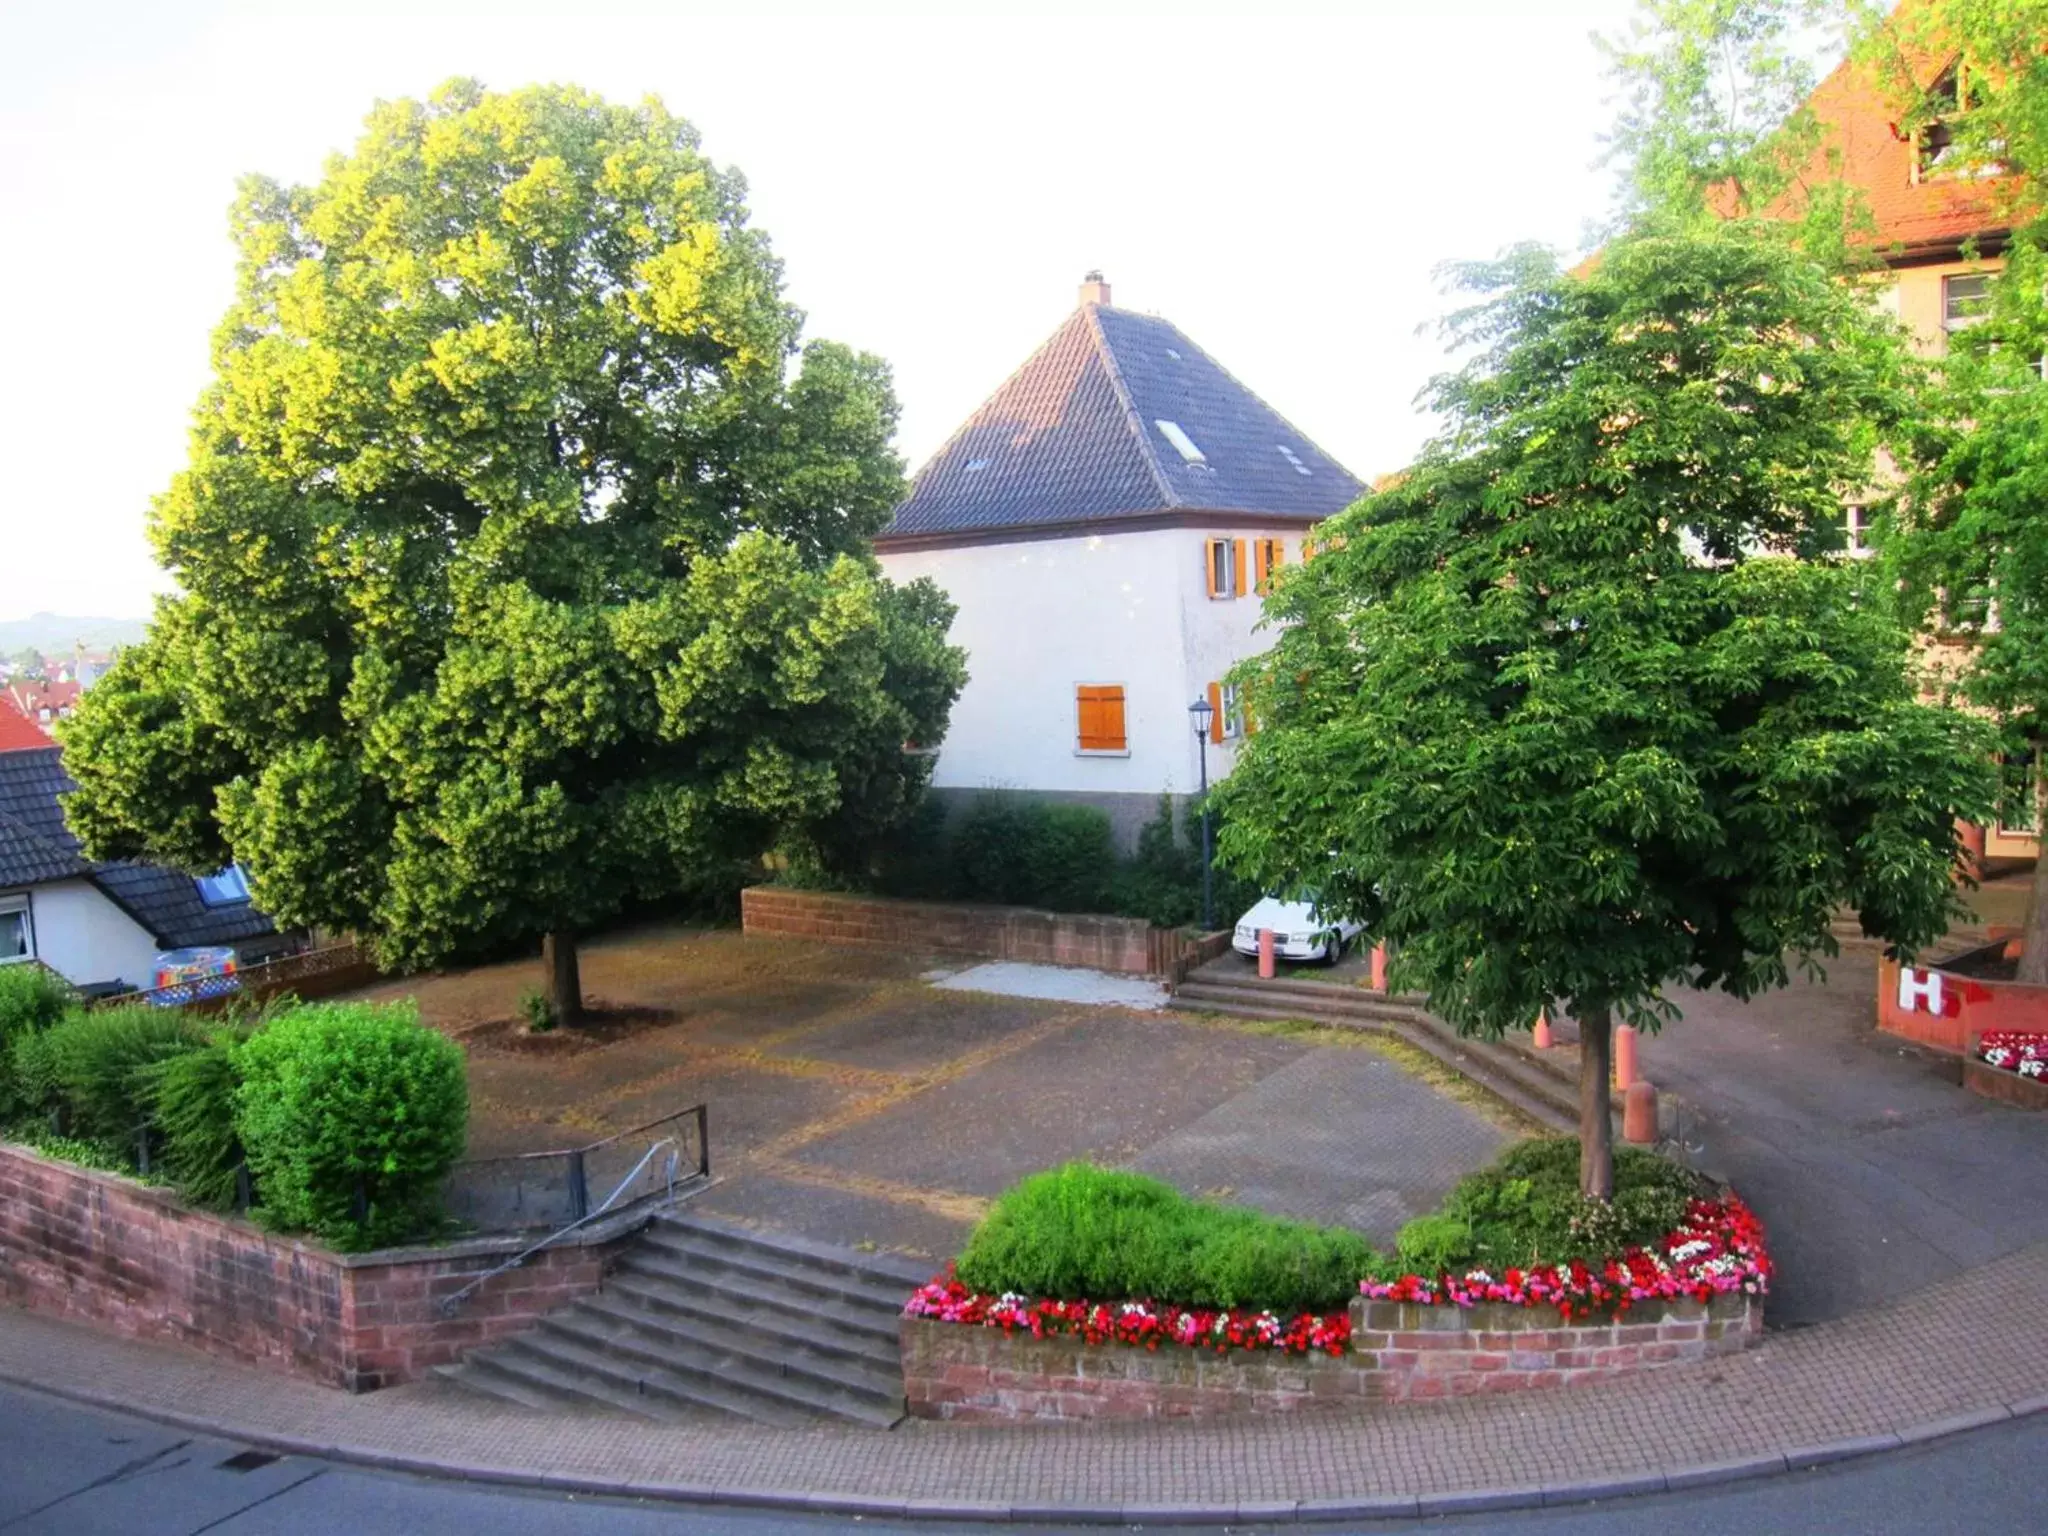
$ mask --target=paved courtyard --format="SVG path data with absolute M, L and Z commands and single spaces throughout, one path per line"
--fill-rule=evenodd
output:
M 1137 1167 L 1185 1189 L 1307 1219 L 1353 1226 L 1381 1245 L 1522 1130 L 1512 1119 L 1439 1089 L 1363 1035 L 1258 1028 L 1134 1010 L 939 988 L 926 981 L 932 958 L 838 949 L 714 930 L 658 927 L 617 935 L 585 949 L 581 973 L 601 1020 L 593 1030 L 531 1037 L 506 1028 L 520 993 L 535 981 L 533 964 L 490 966 L 382 986 L 372 996 L 416 996 L 426 1019 L 463 1042 L 470 1058 L 473 1157 L 578 1145 L 702 1101 L 708 1106 L 715 1184 L 698 1208 L 827 1240 L 939 1259 L 952 1254 L 993 1197 L 1021 1176 L 1077 1157 Z

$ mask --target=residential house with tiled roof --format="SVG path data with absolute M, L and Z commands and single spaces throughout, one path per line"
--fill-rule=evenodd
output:
M 99 862 L 86 858 L 65 822 L 59 797 L 76 787 L 61 765 L 61 749 L 44 738 L 40 744 L 0 750 L 0 965 L 37 959 L 81 987 L 150 987 L 158 952 L 200 946 L 233 948 L 245 962 L 272 954 L 288 944 L 269 918 L 253 906 L 239 869 L 200 879 L 167 868 L 131 861 Z
M 1867 59 L 1846 58 L 1815 90 L 1806 103 L 1820 131 L 1808 172 L 1771 212 L 1795 217 L 1803 207 L 1804 185 L 1838 178 L 1856 191 L 1873 227 L 1859 236 L 1885 264 L 1879 300 L 1902 323 L 1924 356 L 1940 357 L 1956 333 L 1981 321 L 1988 307 L 1988 285 L 2002 266 L 2011 231 L 2013 182 L 1994 168 L 1964 163 L 1941 117 L 1920 128 L 1906 126 L 1895 83 Z M 1933 101 L 1961 102 L 1970 90 L 1970 63 L 1953 50 L 1925 51 L 1915 42 L 1912 55 L 1896 61 Z M 1964 838 L 1980 860 L 2034 859 L 2041 849 L 2034 825 L 1994 823 L 1986 828 L 1965 827 Z M 1867 555 L 1863 509 L 1852 501 L 1846 512 L 1851 551 Z M 1959 647 L 1969 642 L 1947 635 L 1934 643 Z
M 0 691 L 0 752 L 49 747 L 54 744 L 52 739 L 39 723 L 26 714 L 5 691 Z
M 83 687 L 78 681 L 22 678 L 6 683 L 4 689 L 5 696 L 21 713 L 45 726 L 72 713 Z
M 1213 705 L 1207 764 L 1211 778 L 1227 772 L 1246 722 L 1223 678 L 1233 666 L 1269 643 L 1256 632 L 1270 573 L 1302 558 L 1305 533 L 1362 494 L 1362 484 L 1168 321 L 1112 306 L 1109 285 L 1091 272 L 1072 316 L 937 450 L 875 545 L 891 579 L 933 578 L 959 607 L 951 638 L 967 649 L 969 677 L 938 753 L 932 785 L 943 798 L 1008 787 L 1101 807 L 1126 839 L 1156 813 L 1161 793 L 1191 794 L 1201 769 L 1188 706 L 1200 697 Z

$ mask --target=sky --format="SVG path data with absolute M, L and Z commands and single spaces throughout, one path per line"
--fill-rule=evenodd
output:
M 571 81 L 622 101 L 654 94 L 700 129 L 707 154 L 747 175 L 755 224 L 771 236 L 808 331 L 878 353 L 892 364 L 903 411 L 898 447 L 912 470 L 1065 318 L 1085 270 L 1102 269 L 1120 306 L 1164 315 L 1361 478 L 1401 467 L 1430 432 L 1415 396 L 1445 361 L 1430 324 L 1451 305 L 1439 268 L 1531 239 L 1576 250 L 1612 203 L 1613 171 L 1598 164 L 1614 98 L 1591 34 L 1620 32 L 1631 0 L 1354 0 L 1348 5 L 928 5 L 860 15 L 847 5 L 369 3 L 359 5 L 0 0 L 0 410 L 14 449 L 0 491 L 0 620 L 37 612 L 140 617 L 171 580 L 152 563 L 145 532 L 150 503 L 182 465 L 189 411 L 209 377 L 209 336 L 234 292 L 226 214 L 241 174 L 307 183 L 353 141 L 370 106 L 466 74 L 495 87 Z

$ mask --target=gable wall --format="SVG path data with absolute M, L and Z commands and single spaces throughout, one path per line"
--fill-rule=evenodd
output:
M 955 792 L 1004 787 L 1096 797 L 1193 793 L 1199 775 L 1188 704 L 1235 662 L 1266 648 L 1267 637 L 1254 634 L 1262 606 L 1255 595 L 1217 601 L 1208 598 L 1202 554 L 1208 537 L 1281 537 L 1289 565 L 1300 560 L 1301 532 L 1247 524 L 1240 527 L 1154 529 L 1064 538 L 885 552 L 880 563 L 898 583 L 929 575 L 960 607 L 950 638 L 967 649 L 970 680 L 957 705 L 935 769 L 934 787 Z M 1117 757 L 1078 751 L 1075 688 L 1081 683 L 1123 685 L 1128 752 Z M 1208 748 L 1211 779 L 1227 773 L 1234 743 Z
M 74 879 L 35 886 L 30 893 L 36 957 L 77 985 L 118 979 L 144 989 L 152 984 L 158 947 L 154 938 L 88 880 Z

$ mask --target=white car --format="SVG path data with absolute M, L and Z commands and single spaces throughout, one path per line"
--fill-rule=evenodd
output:
M 1275 957 L 1291 961 L 1318 961 L 1335 965 L 1347 946 L 1363 933 L 1363 924 L 1348 920 L 1330 920 L 1318 912 L 1311 901 L 1286 901 L 1268 895 L 1242 916 L 1234 927 L 1232 944 L 1237 953 L 1256 958 L 1259 952 L 1259 934 L 1262 929 L 1273 930 Z

